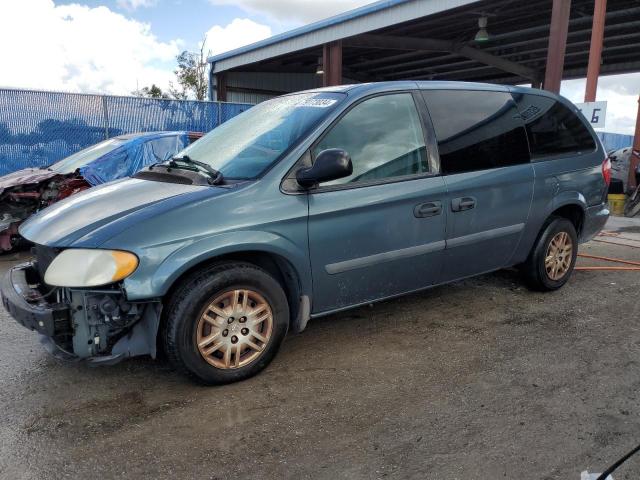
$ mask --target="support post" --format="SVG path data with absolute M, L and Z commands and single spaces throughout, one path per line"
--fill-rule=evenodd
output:
M 214 99 L 214 76 L 213 69 L 215 64 L 211 63 L 208 70 L 207 75 L 208 86 L 207 91 L 207 97 L 208 101 L 213 101 Z
M 220 102 L 227 102 L 227 85 L 226 76 L 225 72 L 221 72 L 216 74 L 216 100 Z
M 629 167 L 627 187 L 627 192 L 632 192 L 637 186 L 636 177 L 635 173 L 640 162 L 640 96 L 638 102 L 638 111 L 636 119 L 636 124 L 633 144 Z
M 342 84 L 342 41 L 337 41 L 329 43 L 323 45 L 323 86 L 334 86 Z
M 109 115 L 107 103 L 107 97 L 104 95 L 102 95 L 103 119 L 104 118 L 105 139 L 109 139 L 110 138 L 109 127 Z
M 544 88 L 555 93 L 559 93 L 563 74 L 564 63 L 571 5 L 571 0 L 553 0 L 552 12 L 548 47 L 546 68 L 545 73 Z
M 596 95 L 598 79 L 600 71 L 606 13 L 607 0 L 595 0 L 590 47 L 585 93 L 585 102 L 592 102 L 596 100 Z

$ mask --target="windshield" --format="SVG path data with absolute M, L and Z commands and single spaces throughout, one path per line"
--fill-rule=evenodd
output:
M 76 170 L 86 165 L 104 155 L 114 150 L 126 142 L 126 140 L 114 138 L 96 144 L 73 154 L 55 163 L 48 168 L 62 174 L 72 173 Z
M 270 166 L 307 131 L 325 117 L 346 95 L 337 93 L 315 92 L 280 97 L 261 103 L 221 125 L 176 155 L 176 157 L 187 156 L 196 161 L 204 162 L 223 174 L 225 178 L 240 179 L 251 179 L 257 177 Z

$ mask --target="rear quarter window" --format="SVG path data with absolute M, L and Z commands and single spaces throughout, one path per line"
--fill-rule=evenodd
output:
M 591 152 L 597 148 L 594 138 L 581 119 L 565 105 L 555 99 L 539 95 L 518 93 L 513 96 L 525 124 L 530 146 L 532 159 L 542 159 L 547 157 L 567 155 Z
M 423 93 L 437 138 L 442 174 L 452 174 L 528 163 L 530 159 L 526 134 L 515 104 L 510 94 L 505 92 L 452 90 L 424 90 Z

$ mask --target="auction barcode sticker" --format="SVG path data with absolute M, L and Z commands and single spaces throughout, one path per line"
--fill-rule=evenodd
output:
M 325 108 L 329 107 L 335 104 L 338 101 L 334 99 L 318 98 L 310 98 L 303 100 L 300 104 L 300 106 L 310 107 Z

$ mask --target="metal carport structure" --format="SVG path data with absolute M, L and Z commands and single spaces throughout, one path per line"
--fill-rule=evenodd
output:
M 590 53 L 596 50 L 590 73 L 591 80 L 597 81 L 598 74 L 616 74 L 640 71 L 640 0 L 575 0 L 385 0 L 228 52 L 210 57 L 210 95 L 220 100 L 257 102 L 279 94 L 314 87 L 356 82 L 417 79 L 457 80 L 515 84 L 528 84 L 558 91 L 561 79 L 586 77 Z M 480 17 L 487 17 L 490 41 L 480 44 L 474 41 Z M 597 36 L 604 19 L 604 44 Z M 597 62 L 597 48 L 602 45 L 601 63 Z M 594 19 L 594 8 L 601 13 Z

